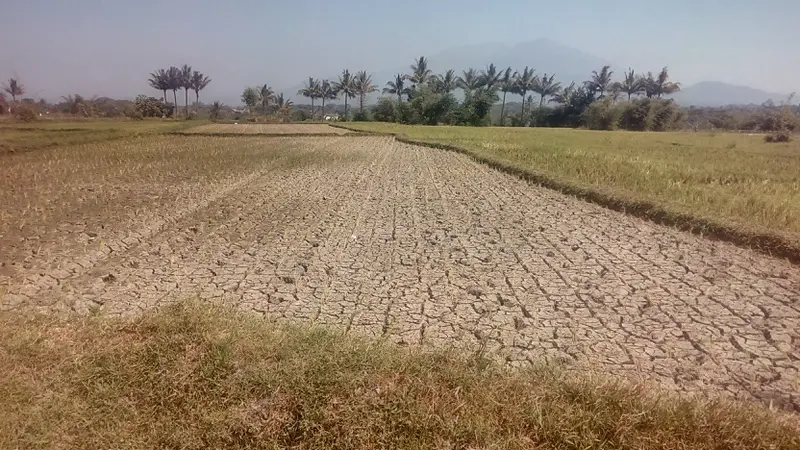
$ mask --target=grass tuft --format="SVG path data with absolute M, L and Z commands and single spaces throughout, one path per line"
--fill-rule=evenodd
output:
M 207 304 L 182 302 L 130 319 L 95 317 L 64 319 L 0 314 L 0 448 L 309 448 L 348 448 L 669 449 L 759 449 L 800 448 L 800 437 L 786 417 L 757 406 L 720 401 L 706 402 L 660 397 L 643 389 L 569 375 L 545 368 L 511 372 L 465 355 L 392 347 L 382 343 L 351 338 L 332 330 L 274 325 L 262 319 Z

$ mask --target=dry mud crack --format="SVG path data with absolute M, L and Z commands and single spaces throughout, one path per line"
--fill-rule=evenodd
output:
M 270 163 L 235 180 L 205 186 L 210 193 L 184 205 L 163 205 L 159 222 L 119 222 L 105 246 L 114 250 L 52 244 L 46 260 L 35 261 L 2 276 L 4 309 L 34 308 L 47 311 L 100 309 L 109 314 L 129 314 L 189 295 L 224 301 L 279 321 L 294 320 L 337 326 L 354 333 L 388 337 L 400 343 L 467 347 L 484 346 L 488 353 L 514 366 L 555 360 L 574 370 L 588 370 L 655 384 L 680 391 L 760 400 L 800 412 L 800 268 L 787 262 L 636 219 L 535 186 L 490 169 L 456 153 L 402 144 L 385 137 L 291 138 L 292 145 L 314 156 L 295 164 Z M 258 143 L 257 138 L 233 138 L 224 144 L 233 148 L 243 139 Z M 50 271 L 58 265 L 76 265 L 72 270 Z M 171 138 L 170 145 L 183 145 L 181 138 Z

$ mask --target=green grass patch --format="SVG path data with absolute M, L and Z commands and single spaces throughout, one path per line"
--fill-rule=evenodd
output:
M 262 318 L 189 301 L 127 319 L 95 317 L 66 319 L 0 313 L 0 448 L 110 448 L 121 449 L 170 448 L 257 449 L 291 448 L 530 449 L 757 449 L 800 448 L 796 417 L 770 411 L 758 405 L 716 401 L 683 400 L 609 382 L 561 373 L 555 368 L 508 371 L 474 356 L 396 347 L 350 337 L 331 330 L 273 325 Z
M 481 160 L 521 175 L 530 175 L 533 180 L 613 207 L 756 247 L 775 254 L 800 259 L 800 142 L 767 145 L 762 136 L 730 133 L 610 132 L 567 129 L 428 126 L 411 126 L 381 123 L 352 123 L 345 126 L 352 130 L 391 133 L 413 140 L 444 146 L 454 146 Z

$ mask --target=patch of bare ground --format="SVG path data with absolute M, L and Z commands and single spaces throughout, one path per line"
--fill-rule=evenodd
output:
M 550 360 L 575 373 L 595 373 L 686 393 L 760 401 L 785 410 L 800 410 L 800 303 L 800 268 L 784 261 L 647 222 L 535 186 L 472 161 L 464 155 L 399 143 L 388 137 L 320 138 L 273 140 L 160 140 L 161 150 L 140 143 L 97 159 L 98 148 L 83 149 L 91 157 L 68 172 L 46 161 L 19 161 L 29 175 L 52 167 L 53 173 L 14 195 L 12 205 L 30 205 L 30 220 L 5 228 L 3 238 L 17 245 L 3 263 L 16 265 L 4 277 L 3 309 L 96 311 L 112 315 L 129 315 L 191 296 L 232 304 L 275 321 L 331 325 L 356 335 L 383 336 L 401 344 L 477 349 L 508 366 L 528 366 Z M 99 176 L 94 207 L 79 188 Z M 4 168 L 4 183 L 29 186 L 17 174 Z M 66 190 L 59 203 L 48 200 L 58 189 Z M 204 176 L 191 174 L 197 164 L 205 166 Z M 105 224 L 101 234 L 84 224 Z M 144 191 L 128 200 L 121 194 Z

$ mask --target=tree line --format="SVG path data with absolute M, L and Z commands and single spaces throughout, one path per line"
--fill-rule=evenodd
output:
M 530 66 L 516 71 L 510 67 L 502 69 L 491 63 L 483 70 L 470 68 L 458 74 L 452 69 L 436 75 L 429 67 L 429 60 L 423 56 L 415 60 L 409 73 L 400 73 L 387 83 L 381 93 L 397 98 L 393 100 L 383 97 L 372 109 L 372 119 L 406 123 L 484 125 L 495 123 L 499 125 L 531 125 L 568 126 L 604 122 L 587 118 L 586 113 L 590 105 L 599 101 L 608 109 L 627 97 L 628 104 L 640 99 L 647 99 L 647 109 L 667 108 L 663 97 L 678 91 L 681 85 L 670 80 L 666 66 L 659 73 L 638 74 L 630 68 L 618 82 L 613 79 L 614 72 L 609 65 L 591 73 L 589 80 L 579 84 L 562 85 L 553 74 L 538 74 Z M 345 102 L 345 121 L 349 118 L 346 107 L 348 99 L 359 97 L 359 111 L 352 119 L 365 120 L 369 117 L 364 108 L 366 97 L 377 89 L 367 71 L 359 71 L 353 76 L 345 69 L 336 81 L 309 79 L 298 93 L 310 99 L 313 112 L 317 100 L 321 100 L 323 116 L 326 101 L 343 98 Z M 521 95 L 522 102 L 518 113 L 508 117 L 507 104 L 508 94 Z M 494 105 L 500 102 L 499 118 L 490 119 Z M 460 103 L 453 94 L 458 89 L 465 95 Z M 671 112 L 679 111 L 678 106 L 672 105 Z

